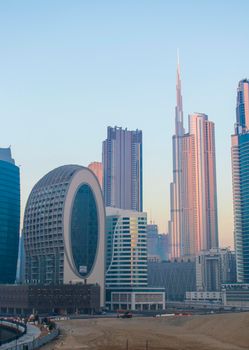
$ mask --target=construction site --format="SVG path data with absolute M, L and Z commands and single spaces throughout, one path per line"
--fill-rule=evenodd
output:
M 85 319 L 65 320 L 57 322 L 60 329 L 60 335 L 57 340 L 45 346 L 43 350 L 72 350 L 76 349 L 101 350 L 140 350 L 144 349 L 163 350 L 243 350 L 248 349 L 249 341 L 249 313 L 246 312 L 242 313 L 235 313 L 182 316 L 154 317 L 112 318 L 97 318 Z

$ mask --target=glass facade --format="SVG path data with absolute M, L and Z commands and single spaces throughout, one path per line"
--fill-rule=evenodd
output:
M 168 300 L 175 300 L 182 301 L 185 299 L 185 295 L 186 291 L 191 291 L 196 290 L 196 266 L 195 262 L 191 261 L 186 262 L 182 261 L 165 261 L 160 263 L 154 262 L 148 262 L 148 285 L 151 287 L 161 287 L 165 288 L 166 294 Z
M 238 282 L 249 283 L 249 180 L 248 182 L 249 174 L 249 133 L 236 135 L 233 137 L 237 139 L 237 145 L 233 145 L 232 150 L 233 176 L 233 185 L 234 207 L 234 218 L 235 240 L 237 267 L 237 278 Z
M 83 184 L 78 190 L 75 197 L 73 205 L 71 220 L 71 244 L 72 254 L 75 266 L 78 273 L 82 276 L 88 275 L 94 263 L 95 258 L 97 250 L 98 238 L 98 216 L 95 198 L 91 189 L 87 184 Z
M 64 166 L 55 169 L 43 177 L 34 187 L 30 195 L 25 209 L 23 233 L 24 233 L 24 242 L 26 259 L 25 270 L 25 278 L 27 283 L 59 284 L 63 283 L 64 274 L 63 270 L 64 266 L 63 215 L 63 211 L 66 198 L 66 194 L 71 180 L 74 174 L 82 168 L 76 165 Z
M 107 208 L 107 221 L 106 232 L 107 236 L 106 277 L 106 285 L 108 288 L 119 287 L 136 287 L 147 286 L 147 236 L 146 232 L 147 218 L 146 213 L 129 211 L 112 208 Z
M 218 247 L 218 227 L 217 204 L 216 165 L 215 138 L 215 132 L 214 123 L 208 120 L 208 116 L 203 113 L 194 113 L 189 116 L 189 131 L 185 132 L 183 121 L 183 113 L 180 72 L 180 68 L 178 63 L 177 73 L 176 96 L 177 102 L 175 112 L 175 134 L 172 139 L 173 153 L 173 180 L 170 186 L 170 219 L 168 228 L 169 232 L 170 254 L 170 260 L 181 258 L 188 259 L 193 259 L 200 251 Z
M 102 153 L 103 157 L 103 189 L 105 204 L 107 206 L 129 210 L 142 211 L 143 209 L 143 201 L 142 192 L 143 188 L 142 155 L 142 131 L 138 130 L 129 131 L 129 130 L 118 127 L 107 127 L 107 138 L 103 143 L 103 149 Z
M 25 279 L 27 283 L 36 284 L 59 284 L 68 283 L 75 280 L 83 281 L 84 277 L 91 278 L 90 273 L 92 273 L 96 265 L 97 258 L 96 258 L 99 248 L 104 242 L 99 240 L 102 224 L 102 231 L 104 235 L 104 222 L 100 220 L 101 210 L 97 200 L 96 188 L 100 191 L 97 180 L 90 170 L 81 166 L 75 165 L 65 165 L 53 170 L 42 178 L 33 188 L 28 200 L 25 211 L 23 229 L 25 253 Z M 104 267 L 102 263 L 103 273 L 104 277 Z
M 169 239 L 168 234 L 159 234 L 158 231 L 158 226 L 154 224 L 149 224 L 151 225 L 147 225 L 146 232 L 147 230 L 147 238 L 148 258 L 150 260 L 159 259 L 160 261 L 169 259 L 169 253 L 168 255 L 169 249 Z
M 239 82 L 237 92 L 236 120 L 234 136 L 232 134 L 232 146 L 231 150 L 232 158 L 233 192 L 234 222 L 234 231 L 236 255 L 237 278 L 237 282 L 245 283 L 249 283 L 249 82 L 246 78 Z
M 15 283 L 19 238 L 20 214 L 20 181 L 19 168 L 14 163 L 11 158 L 10 162 L 6 161 L 0 160 L 0 283 Z
M 237 95 L 236 116 L 236 120 L 237 124 L 236 126 L 238 133 L 246 132 L 248 130 L 249 126 L 249 80 L 245 79 L 244 79 L 239 82 L 237 91 Z

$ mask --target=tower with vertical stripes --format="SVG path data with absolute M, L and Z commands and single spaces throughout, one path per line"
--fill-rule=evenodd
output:
M 178 59 L 177 70 L 176 93 L 175 124 L 175 133 L 172 138 L 173 154 L 173 181 L 170 186 L 170 210 L 169 232 L 171 252 L 169 257 L 172 259 L 184 258 L 189 259 L 194 258 L 202 250 L 208 250 L 212 248 L 218 248 L 218 230 L 217 207 L 216 166 L 214 123 L 208 120 L 208 115 L 201 113 L 194 113 L 189 116 L 189 130 L 186 134 L 183 123 L 183 114 L 180 71 L 179 61 Z
M 243 283 L 249 283 L 249 165 L 248 167 L 249 161 L 249 80 L 244 79 L 239 82 L 237 92 L 236 118 L 235 131 L 231 138 L 232 144 L 231 148 L 232 162 L 233 197 L 234 221 L 234 234 L 236 255 L 237 277 L 237 281 Z
M 182 172 L 183 136 L 185 132 L 183 124 L 183 109 L 182 102 L 181 85 L 180 70 L 179 57 L 178 60 L 177 67 L 176 90 L 176 96 L 175 119 L 175 133 L 172 138 L 173 158 L 173 181 L 170 185 L 170 211 L 169 232 L 171 251 L 171 255 L 170 253 L 172 259 L 178 258 L 182 255 L 183 229 L 182 231 L 183 215 L 182 180 Z

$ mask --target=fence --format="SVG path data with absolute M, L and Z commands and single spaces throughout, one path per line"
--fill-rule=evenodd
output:
M 16 340 L 25 334 L 27 330 L 27 326 L 23 323 L 12 320 L 10 320 L 0 319 L 0 327 L 11 331 L 11 330 L 15 332 L 15 334 L 14 334 L 8 338 L 2 339 L 0 339 L 0 346 L 5 344 L 11 341 Z
M 161 350 L 172 349 L 172 347 L 168 347 L 166 343 L 164 344 L 159 344 L 161 343 L 154 340 L 147 340 L 145 339 L 144 341 L 140 340 L 141 341 L 133 340 L 128 340 L 128 339 L 122 343 L 110 345 L 108 344 L 103 344 L 101 348 L 103 349 L 101 350 Z
M 59 335 L 59 330 L 60 329 L 56 328 L 48 334 L 42 337 L 31 340 L 26 342 L 22 342 L 22 340 L 20 337 L 19 342 L 17 339 L 15 344 L 11 343 L 9 347 L 4 347 L 4 350 L 33 350 L 39 348 L 44 345 L 53 340 Z

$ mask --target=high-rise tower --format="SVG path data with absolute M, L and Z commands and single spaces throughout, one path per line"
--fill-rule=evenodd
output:
M 182 101 L 181 86 L 180 71 L 179 58 L 178 60 L 177 68 L 176 91 L 176 96 L 175 119 L 175 134 L 172 139 L 173 155 L 173 181 L 170 185 L 170 213 L 169 230 L 170 238 L 171 254 L 171 258 L 179 258 L 182 254 L 182 244 L 183 240 L 182 223 L 183 204 L 182 191 L 182 155 L 183 151 L 182 146 L 184 132 L 183 119 L 183 110 Z
M 20 180 L 19 167 L 15 166 L 15 162 L 12 157 L 10 148 L 0 148 L 0 283 L 15 283 L 17 264 L 19 238 L 20 216 Z
M 249 80 L 244 79 L 239 82 L 237 92 L 236 121 L 234 134 L 231 138 L 232 144 L 231 148 L 232 162 L 233 195 L 234 217 L 234 233 L 236 254 L 237 276 L 237 282 L 249 283 L 249 169 L 248 165 L 249 161 Z
M 104 305 L 104 272 L 105 250 L 105 209 L 101 190 L 98 180 L 90 169 L 77 165 L 64 165 L 53 170 L 41 178 L 33 188 L 29 196 L 26 206 L 23 227 L 25 254 L 25 279 L 28 284 L 57 284 L 99 283 L 101 290 L 101 305 Z
M 96 162 L 91 162 L 88 166 L 89 170 L 90 168 L 96 176 L 99 182 L 101 189 L 103 185 L 103 169 L 102 164 L 103 163 L 99 162 L 94 161 Z
M 194 178 L 194 187 L 189 187 L 188 190 L 189 195 L 192 199 L 192 206 L 193 210 L 191 214 L 193 215 L 192 226 L 190 230 L 195 233 L 195 254 L 199 254 L 200 250 L 208 250 L 212 248 L 218 248 L 218 229 L 217 206 L 216 164 L 215 135 L 214 123 L 208 120 L 208 115 L 201 113 L 194 113 L 189 116 L 189 137 L 193 137 L 192 158 L 192 169 L 191 173 Z
M 108 127 L 107 132 L 107 138 L 103 143 L 103 190 L 106 207 L 107 206 L 130 210 L 142 211 L 142 131 L 138 130 L 132 131 L 118 127 Z
M 171 259 L 184 258 L 193 258 L 203 249 L 218 248 L 217 198 L 216 181 L 216 167 L 215 148 L 214 123 L 209 121 L 207 115 L 200 113 L 195 113 L 189 116 L 189 132 L 186 134 L 183 124 L 183 114 L 181 88 L 180 70 L 178 61 L 177 72 L 176 94 L 177 102 L 175 113 L 175 134 L 173 137 L 173 180 L 170 193 L 171 197 L 171 217 L 169 223 L 169 229 L 171 252 Z
M 237 100 L 236 113 L 236 117 L 237 127 L 240 129 L 236 131 L 238 132 L 236 133 L 241 134 L 244 130 L 246 133 L 249 129 L 249 81 L 246 79 L 244 79 L 239 82 L 237 92 Z
M 120 209 L 107 207 L 106 212 L 107 217 L 106 230 L 107 251 L 106 262 L 106 287 L 142 287 L 147 286 L 147 235 L 146 233 L 147 217 L 146 213 Z
M 175 117 L 175 135 L 178 136 L 183 136 L 185 132 L 183 124 L 183 109 L 182 98 L 181 87 L 180 68 L 179 58 L 178 56 L 177 69 L 176 88 L 176 98 Z

